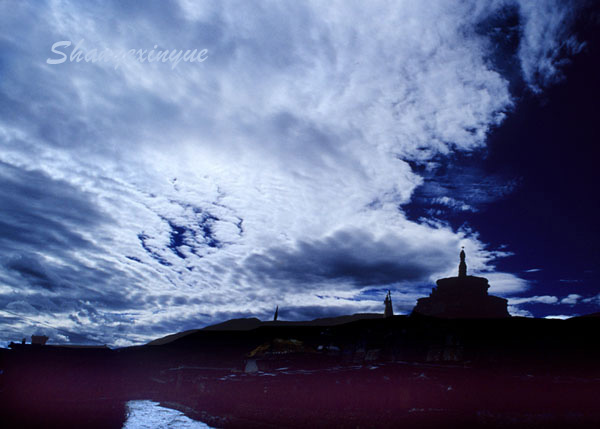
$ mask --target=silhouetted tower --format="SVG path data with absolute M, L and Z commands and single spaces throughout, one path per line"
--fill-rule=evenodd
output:
M 460 262 L 459 266 L 458 277 L 466 277 L 467 275 L 467 268 L 465 260 L 465 256 L 464 247 L 463 247 L 460 253 Z
M 278 307 L 277 305 L 276 310 L 274 316 L 274 317 L 273 321 L 277 321 L 278 317 Z
M 393 309 L 391 295 L 391 293 L 388 289 L 388 292 L 386 296 L 384 301 L 385 307 L 384 314 L 384 318 L 392 317 L 393 315 Z
M 428 297 L 419 298 L 412 314 L 419 314 L 433 317 L 455 319 L 468 318 L 472 319 L 493 318 L 504 318 L 511 317 L 507 309 L 508 299 L 493 296 L 488 294 L 489 284 L 488 279 L 467 274 L 467 268 L 465 259 L 464 247 L 460 253 L 460 262 L 458 272 L 458 276 L 439 279 Z

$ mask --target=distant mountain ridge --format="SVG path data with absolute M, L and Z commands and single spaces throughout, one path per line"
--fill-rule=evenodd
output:
M 241 318 L 231 319 L 224 322 L 208 326 L 204 328 L 185 331 L 173 334 L 151 341 L 146 345 L 163 345 L 200 331 L 249 331 L 264 326 L 332 326 L 344 324 L 359 320 L 370 319 L 378 319 L 384 316 L 379 313 L 355 313 L 357 314 L 325 318 L 319 318 L 309 321 L 262 321 L 257 318 Z

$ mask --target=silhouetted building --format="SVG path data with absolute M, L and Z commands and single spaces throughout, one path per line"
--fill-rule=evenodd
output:
M 388 289 L 388 292 L 384 301 L 385 307 L 384 314 L 384 318 L 391 317 L 393 316 L 393 309 L 391 295 L 391 293 Z
M 429 297 L 417 299 L 417 304 L 413 310 L 413 313 L 443 318 L 501 318 L 510 317 L 507 308 L 507 300 L 499 297 L 488 295 L 489 284 L 486 278 L 467 275 L 467 269 L 464 250 L 461 250 L 458 276 L 440 279 L 436 282 L 437 287 L 433 289 Z
M 43 335 L 37 336 L 39 335 L 32 335 L 32 344 L 37 345 L 45 345 L 45 344 L 49 338 L 48 336 Z

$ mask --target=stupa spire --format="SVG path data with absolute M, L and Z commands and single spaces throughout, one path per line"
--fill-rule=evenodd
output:
M 464 247 L 462 247 L 462 249 L 460 253 L 460 259 L 458 275 L 460 277 L 466 277 L 467 275 L 467 268 L 466 264 L 465 259 L 466 256 L 464 251 Z
M 393 315 L 393 308 L 391 296 L 391 292 L 388 290 L 387 294 L 384 301 L 385 306 L 384 313 L 384 318 L 392 317 Z

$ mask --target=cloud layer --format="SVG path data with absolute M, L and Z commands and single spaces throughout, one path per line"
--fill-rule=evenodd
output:
M 114 1 L 100 4 L 60 1 L 2 4 L 0 114 L 0 232 L 0 309 L 5 309 L 6 340 L 36 328 L 64 341 L 82 341 L 73 332 L 83 333 L 89 341 L 121 345 L 235 316 L 268 316 L 277 303 L 290 318 L 381 310 L 381 296 L 366 291 L 394 289 L 398 308 L 409 309 L 420 292 L 430 287 L 435 278 L 453 273 L 460 245 L 467 247 L 470 267 L 488 275 L 498 294 L 510 294 L 525 291 L 527 283 L 512 274 L 495 272 L 493 260 L 506 254 L 486 247 L 471 230 L 454 230 L 438 220 L 408 221 L 402 209 L 427 177 L 415 164 L 438 168 L 441 159 L 455 151 L 468 152 L 484 146 L 487 134 L 514 105 L 509 76 L 499 65 L 511 58 L 520 65 L 520 78 L 536 92 L 559 77 L 562 58 L 580 47 L 567 30 L 574 8 L 557 2 L 391 2 L 367 3 L 191 2 L 149 2 L 142 8 Z M 206 62 L 165 64 L 131 61 L 118 66 L 83 61 L 48 65 L 52 43 L 65 39 L 85 49 L 138 50 L 209 49 Z M 473 211 L 490 190 L 477 188 L 477 198 L 459 202 L 447 187 L 430 194 L 440 205 Z M 508 33 L 507 15 L 519 18 L 519 43 L 512 52 L 500 52 L 494 44 L 499 34 Z

